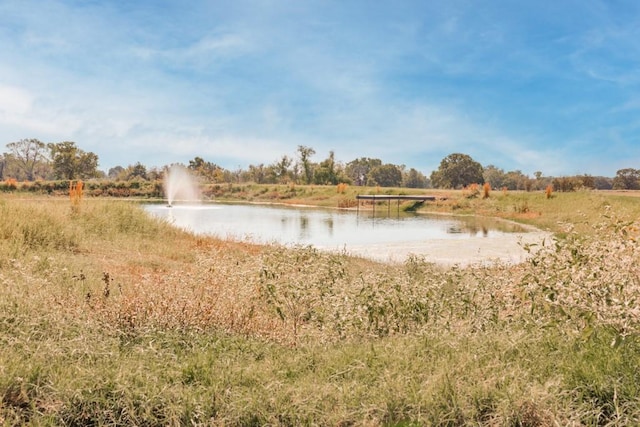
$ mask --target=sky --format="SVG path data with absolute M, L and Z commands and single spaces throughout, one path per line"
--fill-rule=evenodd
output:
M 429 174 L 451 153 L 466 153 L 484 166 L 554 176 L 585 174 L 613 177 L 620 168 L 640 168 L 640 2 L 633 0 L 415 0 L 136 0 L 0 0 L 0 153 L 11 142 L 33 137 L 45 142 L 73 141 L 83 150 L 97 153 L 101 170 L 141 163 L 149 167 L 188 162 L 197 156 L 231 170 L 275 162 L 285 155 L 296 158 L 299 145 L 314 148 L 313 161 L 321 162 L 333 151 L 337 160 L 346 163 L 360 157 L 376 158 Z

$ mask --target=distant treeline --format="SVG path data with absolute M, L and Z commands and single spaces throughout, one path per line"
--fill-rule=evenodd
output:
M 592 176 L 587 174 L 561 177 L 545 176 L 538 170 L 532 178 L 519 170 L 505 171 L 493 165 L 483 166 L 465 154 L 453 153 L 442 160 L 438 169 L 428 176 L 416 169 L 384 162 L 380 159 L 363 157 L 345 163 L 337 160 L 333 151 L 323 160 L 317 162 L 312 159 L 316 153 L 313 148 L 300 145 L 294 156 L 284 155 L 270 164 L 249 165 L 246 169 L 229 170 L 197 156 L 185 165 L 200 181 L 203 185 L 252 183 L 261 184 L 299 184 L 334 185 L 342 183 L 358 186 L 400 187 L 415 188 L 463 188 L 471 184 L 489 183 L 493 189 L 533 191 L 545 190 L 550 184 L 555 191 L 574 191 L 581 188 L 596 189 L 640 189 L 640 170 L 629 168 L 619 170 L 615 177 Z M 105 172 L 98 169 L 98 155 L 81 149 L 73 142 L 50 143 L 46 144 L 36 139 L 24 139 L 7 144 L 8 151 L 0 155 L 0 191 L 22 190 L 52 193 L 64 190 L 69 180 L 81 179 L 90 182 L 86 190 L 92 193 L 101 193 L 108 196 L 129 195 L 141 191 L 145 194 L 162 194 L 161 182 L 170 165 L 150 168 L 139 162 L 126 166 L 116 166 Z

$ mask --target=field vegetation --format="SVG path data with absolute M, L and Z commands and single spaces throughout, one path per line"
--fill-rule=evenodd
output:
M 558 425 L 636 425 L 640 423 L 640 332 L 639 199 L 589 190 L 571 193 L 467 191 L 426 190 L 439 200 L 423 205 L 406 204 L 404 209 L 502 217 L 546 228 L 558 236 L 550 246 L 531 249 L 531 259 L 523 264 L 445 269 L 416 256 L 399 265 L 384 264 L 304 247 L 263 246 L 195 236 L 150 217 L 130 201 L 86 197 L 74 204 L 66 197 L 44 197 L 23 192 L 0 196 L 0 425 L 488 425 L 535 426 Z M 353 207 L 356 187 L 220 186 L 219 199 Z M 368 188 L 365 192 L 402 191 L 411 194 L 409 190 Z

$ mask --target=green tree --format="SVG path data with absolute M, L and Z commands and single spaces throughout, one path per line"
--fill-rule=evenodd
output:
M 262 163 L 258 165 L 249 165 L 249 169 L 248 173 L 249 179 L 257 184 L 261 184 L 266 182 L 267 178 L 267 169 Z
M 128 167 L 126 171 L 127 179 L 130 180 L 137 178 L 144 180 L 148 180 L 147 174 L 147 170 L 145 166 L 138 161 L 136 164 Z
M 384 187 L 400 187 L 402 184 L 402 173 L 399 167 L 392 164 L 385 164 L 383 165 L 374 167 L 368 174 L 368 180 L 367 184 L 372 186 L 377 185 Z
M 290 168 L 293 162 L 291 158 L 285 155 L 279 160 L 268 166 L 267 171 L 268 181 L 275 183 L 285 183 L 291 179 L 292 179 L 292 172 Z
M 635 190 L 640 189 L 640 170 L 635 169 L 631 168 L 625 168 L 617 171 L 616 175 L 613 180 L 613 189 L 620 189 Z
M 424 174 L 420 172 L 413 168 L 411 168 L 406 174 L 404 181 L 404 186 L 410 188 L 428 188 L 428 180 Z
M 194 159 L 189 161 L 188 169 L 192 170 L 196 174 L 207 180 L 218 183 L 223 182 L 231 182 L 232 178 L 230 172 L 214 163 L 206 161 L 200 157 L 195 157 Z
M 534 181 L 526 175 L 520 170 L 516 170 L 514 171 L 510 171 L 505 174 L 505 186 L 510 190 L 523 190 L 530 191 L 533 187 Z
M 314 183 L 322 185 L 327 184 L 334 185 L 338 184 L 339 180 L 337 170 L 334 151 L 330 151 L 329 155 L 327 159 L 321 162 L 315 170 L 314 175 Z
M 316 152 L 313 148 L 300 145 L 298 147 L 298 152 L 301 164 L 303 169 L 305 184 L 311 184 L 313 181 L 313 168 L 310 159 Z
M 506 175 L 503 169 L 498 168 L 493 165 L 487 165 L 483 170 L 483 177 L 484 181 L 489 183 L 492 189 L 500 189 L 504 187 L 508 187 L 506 183 Z
M 444 188 L 461 188 L 473 183 L 484 184 L 483 171 L 481 164 L 473 160 L 469 155 L 458 153 L 453 153 L 444 158 L 441 162 L 438 170 L 433 172 L 431 176 L 432 184 L 437 187 Z
M 595 188 L 599 190 L 611 190 L 613 187 L 613 178 L 601 176 L 595 176 L 594 179 Z
M 74 142 L 65 141 L 60 143 L 53 143 L 47 144 L 51 154 L 54 176 L 58 179 L 89 179 L 99 176 L 98 168 L 98 156 L 94 153 L 90 152 L 86 152 L 77 147 Z
M 382 161 L 379 159 L 367 158 L 363 157 L 347 163 L 346 167 L 345 172 L 355 185 L 361 186 L 366 185 L 368 177 L 369 172 L 374 168 L 382 165 Z
M 10 154 L 9 158 L 11 159 L 14 166 L 24 174 L 24 180 L 31 181 L 35 180 L 35 171 L 39 164 L 48 162 L 46 155 L 46 144 L 36 139 L 21 139 L 21 140 L 7 144 Z
M 109 169 L 108 174 L 107 174 L 109 178 L 114 180 L 119 178 L 125 171 L 124 167 L 118 165 L 114 167 Z

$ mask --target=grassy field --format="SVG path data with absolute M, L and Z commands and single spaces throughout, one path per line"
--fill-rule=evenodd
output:
M 72 208 L 68 199 L 15 195 L 0 195 L 0 425 L 488 425 L 531 426 L 564 425 L 638 425 L 640 421 L 640 333 L 639 199 L 623 195 L 595 192 L 562 193 L 547 199 L 544 193 L 492 193 L 488 200 L 460 192 L 436 192 L 438 202 L 404 209 L 496 216 L 533 224 L 557 233 L 558 241 L 523 265 L 445 269 L 413 257 L 402 265 L 386 265 L 302 247 L 261 246 L 192 236 L 144 214 L 133 202 L 89 198 Z M 216 196 L 221 199 L 353 207 L 354 187 L 337 194 L 335 187 L 230 186 Z

